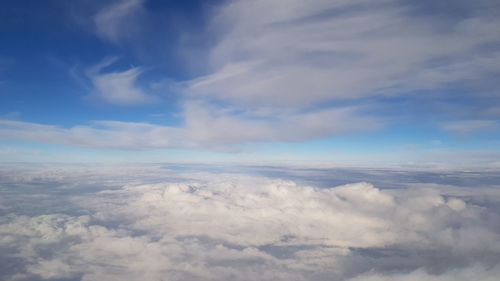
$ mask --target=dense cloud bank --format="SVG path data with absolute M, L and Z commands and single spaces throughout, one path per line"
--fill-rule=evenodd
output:
M 466 280 L 493 281 L 500 273 L 500 188 L 493 186 L 459 187 L 425 184 L 395 189 L 384 189 L 365 182 L 360 182 L 327 188 L 321 188 L 291 181 L 241 173 L 228 173 L 176 171 L 154 168 L 123 167 L 119 169 L 51 169 L 13 170 L 1 172 L 0 229 L 0 276 L 2 280 L 347 280 L 354 281 L 431 280 Z

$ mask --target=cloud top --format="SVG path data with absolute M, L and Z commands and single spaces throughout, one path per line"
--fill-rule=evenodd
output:
M 25 173 L 10 184 L 18 182 L 21 189 L 31 185 L 22 178 L 31 174 L 51 185 L 52 199 L 45 212 L 41 209 L 30 214 L 15 211 L 0 217 L 0 259 L 7 263 L 16 262 L 16 268 L 1 271 L 3 280 L 51 280 L 76 278 L 83 280 L 136 280 L 140 278 L 155 280 L 331 280 L 367 281 L 390 280 L 472 280 L 490 281 L 500 271 L 499 194 L 498 189 L 485 187 L 461 188 L 449 186 L 424 185 L 411 188 L 385 190 L 363 182 L 328 188 L 309 186 L 290 181 L 238 174 L 195 172 L 176 173 L 158 180 L 158 170 L 138 169 L 135 178 L 117 176 L 131 173 L 118 170 L 95 168 L 96 172 L 66 169 L 51 174 L 38 169 Z M 0 211 L 13 210 L 12 203 L 0 201 Z M 101 186 L 89 191 L 92 182 Z M 66 202 L 61 210 L 56 201 Z M 4 186 L 0 192 L 9 191 Z M 155 183 L 140 183 L 151 180 Z M 60 212 L 49 212 L 51 208 Z

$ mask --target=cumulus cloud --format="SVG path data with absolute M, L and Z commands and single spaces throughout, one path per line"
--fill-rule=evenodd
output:
M 80 169 L 70 167 L 63 169 L 40 169 L 24 170 L 15 181 L 16 169 L 8 173 L 7 181 L 19 187 L 15 190 L 2 186 L 0 193 L 15 194 L 45 178 L 52 193 L 52 201 L 63 201 L 70 209 L 58 209 L 51 205 L 34 213 L 25 207 L 4 206 L 0 220 L 0 259 L 3 264 L 16 264 L 16 267 L 0 267 L 3 280 L 49 280 L 70 279 L 93 280 L 327 280 L 373 281 L 384 280 L 492 280 L 500 270 L 499 193 L 496 188 L 417 185 L 413 187 L 387 190 L 362 182 L 327 188 L 320 188 L 289 181 L 242 174 L 213 173 L 188 171 L 172 173 L 161 169 L 135 168 L 138 173 L 130 178 L 132 166 L 125 170 L 99 167 Z M 96 180 L 97 189 L 89 189 L 89 179 Z M 119 179 L 120 187 L 105 179 Z M 31 175 L 36 175 L 37 180 L 33 181 Z M 14 205 L 7 200 L 4 205 Z
M 174 234 L 190 236 L 206 232 L 209 237 L 249 246 L 276 245 L 292 243 L 303 245 L 323 245 L 350 248 L 384 247 L 392 245 L 418 243 L 421 248 L 444 247 L 453 247 L 456 252 L 462 251 L 471 254 L 472 249 L 481 251 L 498 250 L 490 244 L 499 237 L 493 230 L 475 228 L 475 222 L 463 219 L 467 217 L 474 217 L 479 220 L 483 214 L 477 206 L 469 206 L 459 198 L 446 198 L 434 190 L 425 190 L 402 192 L 395 195 L 380 190 L 367 183 L 360 183 L 342 186 L 331 189 L 316 189 L 312 187 L 300 186 L 292 182 L 261 182 L 248 178 L 245 184 L 241 178 L 231 179 L 226 177 L 207 186 L 197 184 L 149 185 L 127 188 L 131 192 L 139 192 L 142 196 L 141 200 L 134 202 L 134 212 L 142 218 L 139 222 L 139 227 L 159 224 L 158 218 L 169 215 L 171 223 L 167 228 Z M 483 237 L 476 242 L 468 241 L 471 236 Z M 190 227 L 186 227 L 185 217 L 189 217 Z M 447 228 L 454 224 L 458 224 L 456 228 Z M 147 216 L 158 212 L 158 216 Z

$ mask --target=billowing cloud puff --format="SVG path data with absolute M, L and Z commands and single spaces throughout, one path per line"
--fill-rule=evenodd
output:
M 460 188 L 448 186 L 427 186 L 397 189 L 381 189 L 363 182 L 328 188 L 319 188 L 290 181 L 238 174 L 218 174 L 203 172 L 181 172 L 158 178 L 158 170 L 136 169 L 139 176 L 114 182 L 103 179 L 117 178 L 130 173 L 132 167 L 120 172 L 84 170 L 72 175 L 72 169 L 59 170 L 52 174 L 36 169 L 17 179 L 20 188 L 44 181 L 51 185 L 52 205 L 43 210 L 25 207 L 23 199 L 33 203 L 33 198 L 14 197 L 23 210 L 2 200 L 0 227 L 0 256 L 3 266 L 0 274 L 4 280 L 314 280 L 378 281 L 383 280 L 474 280 L 489 281 L 500 272 L 499 191 L 494 188 Z M 91 182 L 105 185 L 88 189 Z M 34 183 L 29 174 L 38 174 Z M 64 201 L 66 206 L 59 206 L 55 201 Z M 86 188 L 79 188 L 78 180 Z M 10 176 L 11 184 L 16 181 Z M 8 188 L 1 188 L 7 194 Z

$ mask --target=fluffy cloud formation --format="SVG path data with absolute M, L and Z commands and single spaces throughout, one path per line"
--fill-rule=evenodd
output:
M 171 222 L 168 228 L 171 233 L 184 236 L 196 236 L 205 231 L 210 238 L 248 246 L 277 245 L 291 243 L 303 245 L 321 245 L 348 248 L 381 248 L 391 245 L 418 243 L 422 248 L 443 247 L 453 247 L 454 251 L 471 253 L 472 249 L 483 251 L 500 251 L 491 246 L 499 236 L 491 229 L 478 229 L 475 223 L 464 218 L 468 217 L 486 221 L 491 214 L 481 214 L 481 209 L 473 205 L 469 206 L 459 198 L 446 198 L 434 190 L 425 190 L 399 192 L 394 195 L 380 190 L 367 183 L 360 183 L 342 186 L 331 189 L 317 189 L 305 186 L 298 186 L 292 182 L 269 182 L 265 180 L 257 181 L 252 178 L 232 177 L 224 177 L 220 180 L 210 182 L 208 186 L 196 184 L 148 185 L 125 188 L 129 192 L 138 192 L 143 198 L 134 204 L 134 213 L 140 216 L 139 227 L 160 224 L 156 219 L 168 216 Z M 478 237 L 477 242 L 468 241 L 471 236 Z M 189 217 L 190 225 L 186 227 L 185 217 Z
M 319 188 L 288 181 L 241 174 L 228 174 L 186 171 L 173 173 L 163 170 L 140 168 L 110 169 L 92 168 L 78 169 L 36 169 L 25 171 L 16 179 L 12 170 L 4 180 L 17 185 L 22 191 L 1 187 L 0 192 L 9 195 L 20 191 L 18 201 L 25 187 L 45 182 L 52 195 L 52 201 L 65 201 L 66 210 L 54 204 L 40 210 L 20 209 L 13 205 L 29 206 L 30 202 L 24 201 L 26 205 L 1 200 L 0 235 L 0 259 L 4 265 L 0 272 L 3 280 L 138 280 L 342 280 L 359 281 L 400 280 L 472 280 L 489 281 L 500 272 L 499 192 L 497 188 L 476 187 L 470 188 L 424 185 L 420 187 L 384 190 L 367 183 L 355 183 L 329 188 Z M 131 169 L 137 170 L 137 177 L 121 177 L 133 173 Z

